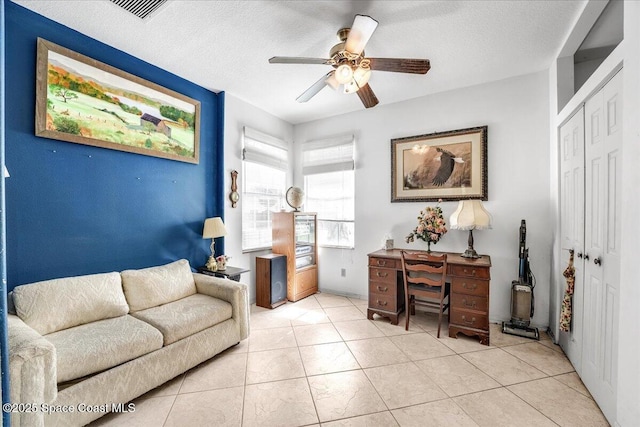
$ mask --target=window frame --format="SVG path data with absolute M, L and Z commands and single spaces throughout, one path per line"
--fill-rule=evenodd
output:
M 267 245 L 245 246 L 246 240 L 245 236 L 246 224 L 245 217 L 247 206 L 246 200 L 250 197 L 258 196 L 259 201 L 261 196 L 270 201 L 275 196 L 279 203 L 279 207 L 272 210 L 266 209 L 272 213 L 280 211 L 284 204 L 287 181 L 289 152 L 289 145 L 283 140 L 245 126 L 243 132 L 242 166 L 243 170 L 242 190 L 241 219 L 241 241 L 242 253 L 247 253 L 267 250 L 271 248 L 271 238 Z M 247 178 L 252 175 L 246 171 L 248 163 L 283 172 L 283 176 L 279 194 L 261 193 L 247 190 Z M 258 232 L 264 228 L 254 227 Z M 271 229 L 272 220 L 267 228 Z M 258 239 L 257 244 L 261 243 L 262 239 Z M 259 221 L 255 220 L 254 225 Z M 267 217 L 272 218 L 272 214 Z
M 355 172 L 355 141 L 353 135 L 343 135 L 335 137 L 307 142 L 302 145 L 302 167 L 304 187 L 308 198 L 308 183 L 307 176 L 350 171 L 353 173 L 353 210 L 352 219 L 321 218 L 321 212 L 317 212 L 318 230 L 321 230 L 320 222 L 347 224 L 353 229 L 352 241 L 345 245 L 317 241 L 319 247 L 343 249 L 355 249 L 355 230 L 356 226 L 355 219 L 355 183 L 356 179 Z M 312 152 L 327 152 L 334 155 L 333 157 L 329 156 L 314 156 Z M 350 155 L 346 154 L 350 151 Z M 334 153 L 331 152 L 333 148 Z

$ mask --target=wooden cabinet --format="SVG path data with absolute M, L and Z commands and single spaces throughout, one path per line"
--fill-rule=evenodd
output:
M 455 337 L 459 333 L 471 336 L 478 336 L 482 344 L 489 345 L 489 287 L 490 273 L 489 266 L 484 264 L 480 257 L 478 265 L 472 264 L 479 260 L 469 260 L 469 265 L 452 265 L 448 268 L 451 285 L 451 299 L 449 325 L 449 337 Z
M 449 332 L 449 337 L 456 337 L 459 332 L 469 336 L 478 336 L 482 344 L 489 345 L 489 296 L 491 260 L 489 256 L 484 255 L 477 259 L 464 258 L 457 253 L 447 253 L 447 271 L 448 281 L 451 285 L 450 299 Z M 399 249 L 379 250 L 368 255 L 369 281 L 369 300 L 367 314 L 369 319 L 373 319 L 373 315 L 377 314 L 390 318 L 392 324 L 396 325 L 400 314 L 404 311 L 404 287 Z
M 272 228 L 272 253 L 286 255 L 287 259 L 287 299 L 294 302 L 318 292 L 317 245 L 317 222 L 315 213 L 293 212 L 278 212 L 274 214 Z

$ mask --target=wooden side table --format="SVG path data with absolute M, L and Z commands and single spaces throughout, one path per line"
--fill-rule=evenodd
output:
M 205 266 L 201 266 L 197 268 L 197 272 L 204 274 L 217 277 L 226 278 L 239 282 L 241 274 L 250 271 L 249 269 L 239 268 L 237 267 L 227 266 L 225 270 L 210 271 Z

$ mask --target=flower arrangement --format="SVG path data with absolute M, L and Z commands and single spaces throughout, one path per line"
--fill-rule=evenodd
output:
M 417 218 L 418 222 L 417 226 L 405 239 L 406 243 L 413 242 L 416 238 L 427 242 L 429 251 L 431 242 L 432 243 L 436 244 L 448 230 L 442 214 L 442 210 L 439 205 L 442 200 L 440 199 L 434 208 L 429 206 L 422 210 Z
M 217 262 L 225 262 L 231 258 L 230 256 L 224 255 L 219 255 L 216 259 Z
M 217 270 L 225 270 L 226 268 L 226 261 L 232 257 L 225 255 L 219 255 L 216 259 L 217 266 Z

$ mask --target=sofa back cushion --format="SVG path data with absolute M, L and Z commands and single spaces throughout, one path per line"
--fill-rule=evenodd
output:
M 44 281 L 18 286 L 13 291 L 12 296 L 17 315 L 28 325 L 43 335 L 99 320 L 121 316 L 128 313 L 129 309 L 122 289 L 120 274 L 116 272 L 63 278 Z
M 165 265 L 136 270 L 126 270 L 121 272 L 123 289 L 131 312 L 135 312 L 168 303 L 195 294 L 196 288 L 192 272 L 187 260 L 183 259 Z

